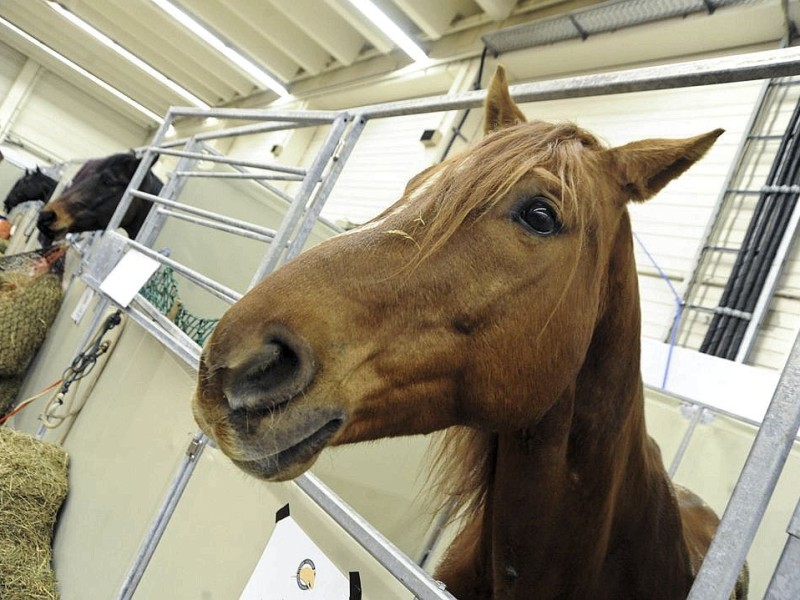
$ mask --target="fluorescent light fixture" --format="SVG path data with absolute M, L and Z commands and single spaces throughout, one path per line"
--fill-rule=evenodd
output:
M 376 6 L 369 0 L 349 0 L 349 2 L 405 52 L 413 59 L 418 62 L 425 62 L 430 59 L 421 48 L 404 32 Z
M 176 93 L 196 107 L 208 109 L 209 105 L 193 94 L 155 69 L 85 21 L 54 0 L 48 0 L 48 5 L 55 11 L 98 41 Z
M 288 90 L 268 73 L 236 50 L 187 13 L 167 0 L 150 0 L 170 16 L 236 65 L 259 83 L 273 90 L 280 96 L 289 96 Z
M 158 115 L 137 102 L 131 98 L 62 55 L 5 19 L 0 16 L 0 24 L 4 26 L 61 63 L 85 77 L 103 89 L 159 124 L 163 124 L 163 119 Z

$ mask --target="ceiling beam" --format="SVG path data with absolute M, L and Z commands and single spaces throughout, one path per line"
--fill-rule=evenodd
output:
M 318 0 L 269 0 L 272 5 L 281 12 L 297 26 L 303 29 L 323 48 L 340 63 L 347 66 L 351 65 L 359 55 L 365 43 L 365 39 L 337 12 L 328 5 Z
M 475 0 L 476 2 L 491 19 L 495 21 L 500 21 L 507 18 L 511 13 L 516 4 L 516 0 Z
M 247 26 L 256 28 L 258 34 L 266 38 L 307 72 L 314 75 L 319 74 L 330 63 L 330 55 L 305 31 L 289 19 L 280 11 L 270 4 L 261 2 L 254 4 L 228 2 L 224 8 L 239 17 Z
M 324 0 L 327 4 L 341 16 L 369 42 L 374 47 L 382 54 L 390 54 L 395 48 L 394 43 L 371 23 L 366 20 L 361 13 L 346 0 Z
M 439 39 L 446 33 L 455 16 L 455 14 L 449 2 L 442 1 L 432 2 L 429 0 L 394 0 L 394 2 L 414 23 L 432 39 Z

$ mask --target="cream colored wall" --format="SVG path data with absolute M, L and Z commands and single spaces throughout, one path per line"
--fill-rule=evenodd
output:
M 709 424 L 699 424 L 674 477 L 676 482 L 686 486 L 698 494 L 721 516 L 736 483 L 757 432 L 756 427 L 722 416 L 715 416 Z M 791 452 L 748 556 L 751 581 L 750 598 L 762 598 L 786 539 L 786 529 L 798 499 L 800 487 L 800 443 L 796 442 Z M 665 464 L 670 465 L 690 421 L 681 415 L 679 401 L 650 389 L 647 393 L 646 411 L 647 425 L 651 435 L 660 444 Z

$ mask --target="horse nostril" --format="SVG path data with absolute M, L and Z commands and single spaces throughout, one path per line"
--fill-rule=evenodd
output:
M 273 336 L 259 348 L 258 352 L 240 367 L 229 371 L 227 375 L 224 390 L 228 405 L 234 410 L 239 409 L 270 411 L 290 400 L 306 388 L 314 374 L 314 362 L 310 351 L 304 343 L 297 341 L 289 341 L 288 336 Z
M 43 210 L 39 213 L 37 222 L 39 226 L 44 226 L 48 225 L 52 223 L 56 220 L 56 216 L 54 211 Z
M 292 378 L 299 366 L 299 357 L 287 344 L 277 340 L 265 344 L 264 350 L 264 356 L 261 363 L 255 367 L 252 372 L 248 374 L 261 389 L 272 390 L 279 388 Z

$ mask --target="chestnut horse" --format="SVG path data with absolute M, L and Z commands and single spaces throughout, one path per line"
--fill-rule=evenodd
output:
M 414 177 L 399 202 L 370 223 L 311 249 L 265 279 L 225 314 L 203 352 L 193 407 L 198 424 L 241 469 L 264 480 L 288 480 L 306 471 L 326 446 L 447 429 L 438 462 L 441 489 L 458 502 L 466 523 L 435 573 L 458 599 L 684 599 L 719 520 L 697 496 L 670 483 L 657 446 L 646 433 L 640 359 L 640 307 L 627 201 L 644 202 L 704 155 L 722 130 L 680 140 L 652 139 L 609 148 L 573 124 L 528 123 L 511 98 L 502 69 L 494 77 L 487 96 L 485 136 L 475 147 Z M 737 588 L 738 598 L 746 594 L 746 574 Z

